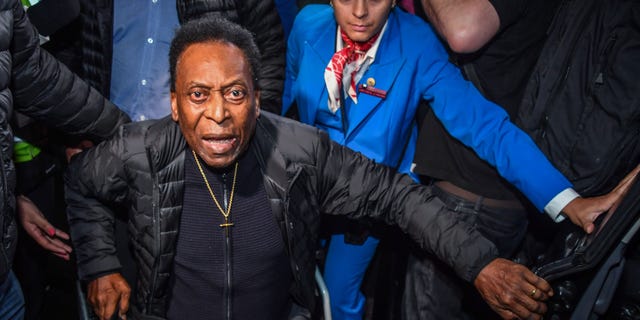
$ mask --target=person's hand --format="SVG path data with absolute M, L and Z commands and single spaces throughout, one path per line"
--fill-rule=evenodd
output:
M 72 147 L 68 147 L 65 149 L 66 159 L 67 157 L 67 162 L 70 162 L 71 158 L 78 153 L 82 152 L 86 149 L 93 147 L 93 143 L 89 140 L 83 140 L 77 145 Z
M 546 304 L 543 302 L 553 295 L 553 291 L 550 285 L 543 279 L 537 276 L 524 266 L 502 258 L 497 258 L 483 268 L 474 281 L 475 286 L 483 298 L 496 313 L 504 319 L 541 319 L 544 314 L 547 310 Z
M 27 197 L 19 195 L 16 199 L 18 219 L 27 233 L 42 247 L 57 256 L 65 260 L 70 260 L 71 247 L 61 240 L 69 240 L 68 234 L 52 226 L 47 220 L 35 204 Z
M 118 307 L 118 315 L 120 319 L 126 319 L 126 313 L 129 307 L 130 289 L 129 285 L 119 272 L 103 276 L 92 281 L 88 285 L 88 299 L 96 315 L 102 320 L 109 320 Z
M 576 225 L 582 228 L 587 233 L 592 233 L 595 229 L 594 222 L 600 214 L 609 210 L 614 209 L 628 190 L 637 175 L 640 171 L 640 164 L 635 169 L 625 176 L 613 190 L 607 194 L 600 196 L 585 198 L 577 198 L 573 200 L 562 209 L 562 212 Z

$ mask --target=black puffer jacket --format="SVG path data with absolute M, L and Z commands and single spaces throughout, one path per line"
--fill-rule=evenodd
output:
M 262 67 L 259 85 L 262 91 L 261 96 L 261 109 L 280 114 L 281 98 L 283 93 L 285 66 L 285 39 L 279 16 L 273 0 L 176 0 L 179 21 L 183 23 L 191 19 L 213 15 L 220 15 L 248 29 L 254 36 L 262 57 L 261 63 Z M 81 2 L 82 30 L 81 58 L 82 62 L 82 77 L 99 90 L 105 96 L 109 97 L 112 57 L 113 11 L 113 0 L 84 0 Z
M 282 231 L 295 282 L 290 293 L 298 303 L 315 311 L 314 275 L 316 246 L 320 214 L 345 215 L 352 218 L 369 216 L 400 227 L 423 247 L 434 252 L 464 279 L 473 280 L 482 268 L 497 255 L 494 246 L 477 232 L 462 225 L 452 216 L 442 211 L 443 203 L 433 196 L 430 188 L 413 183 L 411 178 L 401 175 L 331 141 L 323 131 L 264 112 L 258 120 L 251 146 L 258 156 L 258 162 L 264 175 L 264 185 L 271 204 L 271 209 Z M 165 317 L 169 280 L 174 257 L 184 189 L 184 163 L 186 143 L 177 124 L 168 118 L 125 125 L 117 137 L 81 154 L 72 163 L 66 175 L 68 210 L 72 237 L 76 250 L 80 277 L 86 279 L 120 268 L 115 251 L 113 230 L 114 208 L 125 208 L 130 215 L 129 230 L 132 236 L 138 272 L 137 296 L 132 304 L 136 318 Z
M 67 133 L 78 135 L 90 134 L 88 138 L 100 140 L 112 135 L 120 124 L 129 121 L 128 117 L 87 85 L 51 56 L 40 48 L 37 32 L 27 19 L 20 0 L 0 0 L 0 174 L 0 225 L 2 229 L 2 236 L 0 248 L 0 282 L 4 280 L 11 265 L 16 242 L 15 205 L 14 189 L 16 184 L 15 169 L 12 161 L 13 143 L 13 135 L 9 122 L 14 110 L 41 121 L 50 126 L 58 128 Z

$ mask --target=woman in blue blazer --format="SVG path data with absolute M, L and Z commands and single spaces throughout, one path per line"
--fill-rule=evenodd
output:
M 397 8 L 394 0 L 334 0 L 330 5 L 308 5 L 297 16 L 288 42 L 287 63 L 283 109 L 283 115 L 295 104 L 301 121 L 326 130 L 332 139 L 382 163 L 409 174 L 414 153 L 417 128 L 414 120 L 417 107 L 422 100 L 428 101 L 433 111 L 451 134 L 473 149 L 485 160 L 497 167 L 501 175 L 517 187 L 542 211 L 559 193 L 571 190 L 571 185 L 547 160 L 527 135 L 512 124 L 504 110 L 483 98 L 470 82 L 464 80 L 456 66 L 449 63 L 447 53 L 430 26 L 420 19 Z M 379 241 L 370 237 L 363 245 L 351 245 L 344 242 L 343 235 L 334 235 L 331 240 L 324 273 L 331 298 L 334 319 L 362 319 L 364 299 L 359 289 L 364 273 Z

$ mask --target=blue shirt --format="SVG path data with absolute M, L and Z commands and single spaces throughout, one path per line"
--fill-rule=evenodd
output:
M 169 71 L 168 54 L 171 40 L 179 24 L 175 0 L 114 0 L 113 41 L 113 53 L 110 96 L 110 100 L 117 105 L 135 121 L 160 118 L 170 114 Z

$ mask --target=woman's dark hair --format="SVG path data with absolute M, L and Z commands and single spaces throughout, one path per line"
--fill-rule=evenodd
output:
M 180 55 L 192 44 L 208 42 L 221 42 L 231 44 L 240 49 L 244 54 L 249 63 L 251 75 L 253 79 L 255 88 L 258 88 L 258 82 L 260 69 L 260 53 L 254 41 L 252 34 L 244 28 L 224 18 L 216 16 L 207 16 L 207 17 L 189 21 L 184 24 L 178 29 L 171 43 L 169 54 L 170 76 L 170 85 L 171 91 L 175 91 L 176 67 L 177 61 Z

